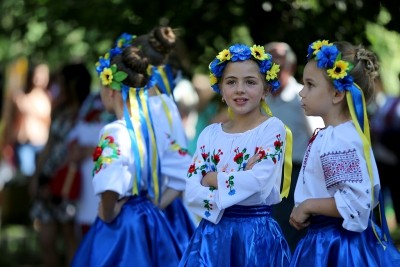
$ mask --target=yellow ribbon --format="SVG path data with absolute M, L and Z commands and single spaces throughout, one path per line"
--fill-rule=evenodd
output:
M 353 84 L 360 90 L 362 98 L 363 110 L 364 122 L 363 120 L 364 128 L 364 133 L 362 130 L 356 116 L 355 111 L 353 100 L 350 92 L 346 90 L 346 96 L 352 120 L 355 125 L 357 131 L 362 141 L 363 147 L 363 151 L 366 161 L 369 176 L 371 184 L 371 206 L 373 210 L 374 204 L 374 180 L 372 168 L 370 152 L 371 146 L 370 135 L 369 124 L 367 115 L 364 95 L 362 91 L 357 84 Z M 382 242 L 376 231 L 374 224 L 372 221 L 372 215 L 371 218 L 371 224 L 375 235 L 382 246 L 386 249 L 386 246 Z M 379 206 L 380 217 L 382 216 L 381 211 Z
M 165 87 L 169 96 L 173 93 L 172 92 L 170 84 L 168 78 L 166 74 L 165 67 L 164 65 L 159 65 L 161 66 L 157 66 L 157 68 L 161 76 Z
M 144 167 L 144 158 L 143 160 L 144 153 L 144 149 L 142 145 L 144 143 L 144 139 L 142 135 L 142 131 L 140 127 L 139 108 L 138 100 L 136 96 L 134 88 L 130 88 L 129 93 L 129 100 L 131 115 L 132 124 L 134 128 L 135 136 L 138 141 L 138 143 L 137 141 L 139 153 L 141 165 L 142 170 Z M 142 177 L 135 177 L 135 180 L 133 184 L 133 194 L 135 195 L 139 195 L 139 189 L 136 181 Z
M 156 203 L 158 203 L 159 197 L 159 189 L 160 191 L 159 185 L 158 162 L 158 154 L 157 147 L 154 130 L 151 120 L 150 121 L 151 115 L 147 104 L 147 100 L 145 95 L 144 88 L 140 88 L 139 93 L 139 99 L 142 109 L 146 123 L 146 124 L 148 131 L 150 142 L 151 153 L 149 153 L 149 156 L 151 156 L 151 174 L 154 192 L 154 198 Z
M 281 198 L 282 198 L 286 197 L 287 199 L 289 193 L 291 184 L 292 166 L 292 137 L 292 133 L 290 129 L 290 128 L 285 125 L 286 135 L 286 146 L 284 158 L 284 177 L 283 184 L 281 192 Z
M 282 189 L 280 194 L 281 198 L 287 197 L 289 193 L 291 184 L 292 164 L 292 143 L 293 145 L 292 137 L 292 133 L 290 129 L 290 128 L 285 125 L 286 137 L 286 147 L 284 155 L 284 172 Z M 268 116 L 272 117 L 273 115 L 269 107 L 265 101 L 261 101 L 261 106 L 263 110 Z
M 156 92 L 159 97 L 160 95 L 160 100 L 161 98 L 163 108 L 168 120 L 169 126 L 170 124 L 171 131 L 173 131 L 172 119 L 172 115 L 168 107 L 168 106 L 165 101 L 161 95 L 161 93 L 158 88 L 157 86 L 156 88 Z

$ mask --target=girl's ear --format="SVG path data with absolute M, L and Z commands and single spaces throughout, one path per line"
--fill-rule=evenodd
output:
M 345 99 L 346 91 L 342 90 L 344 91 L 341 92 L 337 90 L 334 90 L 334 94 L 332 100 L 334 104 L 337 104 L 341 102 Z

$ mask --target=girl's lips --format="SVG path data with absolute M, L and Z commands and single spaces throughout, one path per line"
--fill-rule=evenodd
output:
M 239 99 L 234 99 L 235 102 L 239 103 L 243 103 L 247 101 L 247 99 L 243 98 L 237 98 Z

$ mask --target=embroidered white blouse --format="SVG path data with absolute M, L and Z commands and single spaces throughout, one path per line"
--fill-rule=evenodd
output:
M 206 127 L 199 136 L 193 162 L 189 169 L 185 196 L 188 206 L 193 213 L 213 223 L 219 223 L 225 209 L 234 205 L 272 205 L 281 202 L 280 191 L 281 179 L 286 135 L 284 124 L 274 116 L 255 128 L 242 133 L 227 133 L 223 131 L 221 123 L 212 124 Z M 211 171 L 218 172 L 217 178 L 218 182 L 218 189 L 211 187 L 205 187 L 200 184 L 203 175 Z M 262 158 L 251 170 L 244 170 L 248 159 L 257 153 L 261 154 Z
M 372 207 L 371 203 L 372 199 L 372 190 L 371 183 L 363 150 L 363 145 L 354 125 L 351 121 L 349 121 L 334 127 L 329 126 L 325 129 L 320 130 L 313 141 L 309 145 L 304 157 L 302 166 L 297 183 L 294 196 L 296 207 L 300 203 L 307 199 L 314 198 L 325 198 L 334 197 L 338 211 L 344 219 L 343 226 L 346 230 L 361 232 L 367 228 L 370 214 Z M 378 171 L 372 149 L 369 149 L 374 179 L 374 201 L 373 208 L 377 203 L 380 186 Z
M 117 192 L 122 197 L 132 195 L 133 185 L 133 179 L 136 175 L 135 160 L 131 147 L 131 140 L 124 119 L 120 119 L 106 125 L 100 132 L 100 140 L 94 154 L 95 167 L 93 173 L 93 183 L 95 194 L 99 194 L 107 190 Z M 158 152 L 160 159 L 161 173 L 163 185 L 182 192 L 185 188 L 186 177 L 188 168 L 191 162 L 191 156 L 187 153 L 185 136 L 179 133 L 184 132 L 180 117 L 176 119 L 179 114 L 176 106 L 168 96 L 164 95 L 149 97 L 149 102 L 156 139 Z M 148 190 L 147 175 L 150 170 L 146 167 L 142 169 L 141 182 L 141 190 Z M 142 156 L 145 161 L 149 153 L 145 150 L 146 146 L 142 144 L 143 151 Z M 169 115 L 166 113 L 162 103 L 166 104 L 170 111 Z M 166 117 L 171 116 L 171 121 Z

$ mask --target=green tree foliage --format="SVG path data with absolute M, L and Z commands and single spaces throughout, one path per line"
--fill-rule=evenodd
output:
M 205 71 L 213 56 L 222 48 L 233 42 L 240 42 L 262 44 L 274 40 L 285 41 L 292 45 L 299 58 L 299 65 L 303 64 L 305 47 L 314 39 L 343 40 L 370 45 L 365 29 L 367 23 L 376 23 L 381 7 L 386 7 L 392 19 L 385 25 L 385 29 L 395 31 L 400 30 L 399 13 L 399 6 L 396 1 L 326 0 L 271 0 L 267 1 L 253 0 L 220 0 L 216 1 L 194 0 L 190 1 L 172 0 L 137 0 L 133 1 L 123 0 L 94 0 L 90 1 L 72 0 L 59 1 L 45 0 L 1 0 L 0 5 L 0 61 L 2 66 L 18 56 L 23 55 L 34 61 L 47 61 L 53 67 L 76 58 L 82 58 L 92 64 L 111 45 L 113 40 L 122 32 L 137 34 L 145 33 L 156 25 L 169 25 L 178 31 L 181 40 L 185 44 L 190 64 L 189 71 Z

